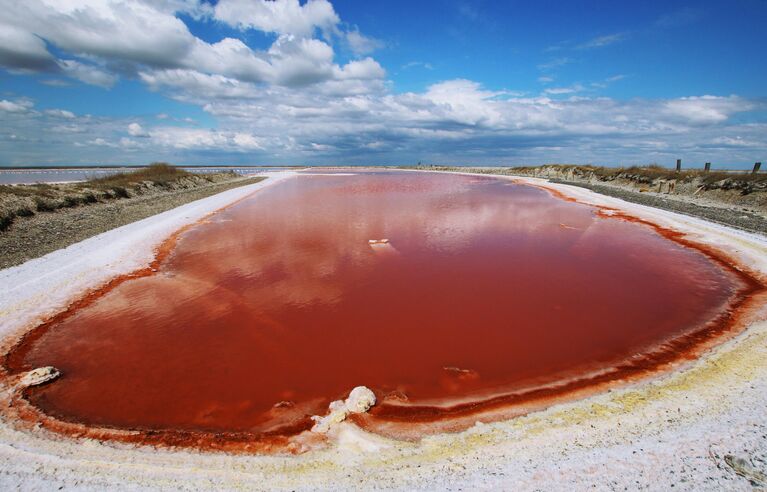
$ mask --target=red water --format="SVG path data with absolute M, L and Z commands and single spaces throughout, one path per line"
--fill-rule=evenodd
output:
M 295 431 L 311 425 L 306 416 L 324 413 L 330 400 L 345 396 L 355 385 L 368 385 L 382 401 L 424 406 L 476 399 L 594 373 L 643 353 L 715 319 L 744 286 L 736 275 L 700 252 L 669 240 L 646 225 L 598 216 L 594 208 L 556 198 L 543 190 L 495 179 L 442 174 L 368 172 L 349 176 L 305 175 L 268 187 L 181 234 L 174 250 L 154 275 L 128 280 L 22 344 L 9 359 L 11 370 L 52 365 L 62 370 L 63 378 L 28 393 L 31 403 L 62 420 L 122 428 L 252 432 Z M 369 246 L 368 239 L 390 239 L 389 245 Z

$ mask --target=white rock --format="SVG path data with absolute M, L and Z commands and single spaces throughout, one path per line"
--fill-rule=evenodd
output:
M 47 382 L 57 378 L 60 376 L 60 372 L 55 367 L 49 366 L 37 368 L 26 373 L 21 379 L 19 384 L 24 387 L 36 386 Z
M 325 416 L 313 416 L 312 418 L 316 423 L 312 428 L 312 432 L 322 433 L 326 433 L 335 425 L 345 420 L 346 417 L 349 413 L 342 400 L 338 400 L 331 403 L 329 408 L 330 412 Z
M 375 394 L 368 388 L 364 386 L 357 386 L 351 392 L 345 402 L 346 407 L 350 413 L 362 413 L 367 412 L 369 408 L 376 404 L 376 399 Z
M 368 411 L 376 402 L 375 394 L 368 388 L 364 386 L 358 386 L 353 389 L 346 400 L 337 400 L 330 403 L 329 408 L 329 413 L 324 416 L 314 416 L 310 417 L 316 422 L 312 428 L 312 432 L 322 433 L 326 433 L 335 425 L 345 420 L 349 413 L 363 413 Z

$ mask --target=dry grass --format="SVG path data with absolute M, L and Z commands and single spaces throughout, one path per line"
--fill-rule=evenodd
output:
M 51 196 L 54 188 L 52 185 L 46 184 L 32 184 L 28 185 L 0 185 L 0 196 L 15 196 L 24 197 L 47 196 Z
M 194 174 L 165 163 L 154 163 L 146 167 L 135 171 L 115 174 L 78 183 L 58 184 L 0 185 L 0 231 L 8 229 L 17 217 L 31 216 L 37 213 L 53 212 L 60 209 L 76 207 L 100 202 L 126 198 L 143 193 L 182 187 L 191 187 L 221 179 L 221 173 L 217 176 L 202 174 Z M 224 173 L 234 178 L 235 173 Z
M 141 182 L 148 181 L 156 185 L 165 185 L 180 178 L 189 176 L 193 174 L 181 169 L 170 165 L 166 163 L 154 163 L 146 167 L 136 171 L 114 174 L 103 177 L 90 180 L 79 184 L 84 188 L 93 188 L 102 190 L 128 187 Z

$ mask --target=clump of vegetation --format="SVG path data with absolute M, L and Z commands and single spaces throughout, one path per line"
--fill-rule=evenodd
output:
M 34 200 L 37 212 L 48 212 L 53 211 L 59 208 L 57 203 L 51 199 L 43 197 L 35 197 Z
M 23 217 L 30 216 L 34 215 L 34 211 L 30 208 L 26 207 L 22 207 L 22 208 L 17 209 L 15 213 L 17 217 L 18 216 Z
M 1 213 L 0 216 L 0 231 L 5 230 L 10 227 L 15 217 L 15 214 L 5 213 Z
M 16 217 L 26 217 L 34 215 L 33 205 L 28 203 L 22 203 L 12 207 L 0 207 L 0 231 L 7 229 L 12 224 Z
M 113 186 L 108 189 L 112 192 L 107 196 L 117 198 L 129 198 L 130 194 L 126 188 L 122 186 Z
M 158 162 L 136 171 L 114 174 L 103 177 L 90 180 L 79 184 L 83 187 L 101 190 L 114 190 L 119 196 L 128 197 L 125 194 L 128 188 L 135 184 L 147 181 L 160 186 L 164 186 L 181 178 L 190 176 L 193 174 L 181 169 L 166 163 Z

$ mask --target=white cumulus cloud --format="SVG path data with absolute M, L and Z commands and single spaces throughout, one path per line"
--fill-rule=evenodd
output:
M 383 47 L 384 43 L 377 39 L 361 34 L 358 29 L 347 31 L 346 38 L 349 47 L 355 55 L 365 55 L 373 52 Z
M 132 1 L 83 0 L 76 2 L 44 0 L 28 0 L 9 3 L 0 13 L 0 65 L 12 70 L 59 72 L 88 84 L 109 88 L 117 82 L 118 73 L 111 70 L 118 66 L 120 73 L 144 74 L 172 70 L 184 70 L 246 82 L 271 85 L 304 86 L 333 80 L 347 68 L 336 64 L 330 38 L 344 35 L 338 27 L 340 19 L 328 0 L 310 0 L 302 4 L 297 0 L 222 0 L 214 7 L 196 0 Z M 267 50 L 253 49 L 240 39 L 229 37 L 210 43 L 194 36 L 183 21 L 175 15 L 179 12 L 198 18 L 223 22 L 244 30 L 253 29 L 278 35 Z M 349 34 L 356 53 L 366 52 L 377 43 L 355 30 Z M 46 46 L 46 41 L 66 54 L 62 59 L 55 59 Z M 325 40 L 314 37 L 317 31 L 325 33 Z
M 35 110 L 32 101 L 7 93 L 0 102 L 0 153 L 9 163 L 24 162 L 35 156 L 67 162 L 121 162 L 121 152 L 130 152 L 130 159 L 204 161 L 217 152 L 233 160 L 290 162 L 321 161 L 399 162 L 416 157 L 425 161 L 502 163 L 558 160 L 615 163 L 618 158 L 652 163 L 683 153 L 685 158 L 749 160 L 767 150 L 767 127 L 751 118 L 735 118 L 741 113 L 763 109 L 765 103 L 736 96 L 699 95 L 679 98 L 622 100 L 594 96 L 596 89 L 621 80 L 623 74 L 581 84 L 554 84 L 556 71 L 576 60 L 564 55 L 538 65 L 544 89 L 535 97 L 461 78 L 435 82 L 422 91 L 396 93 L 383 66 L 369 54 L 384 44 L 342 21 L 328 0 L 220 0 L 215 6 L 203 0 L 27 0 L 5 3 L 0 11 L 0 65 L 12 74 L 41 72 L 49 83 L 60 86 L 62 77 L 109 89 L 125 76 L 164 96 L 198 108 L 210 118 L 191 122 L 169 115 L 119 117 L 77 115 L 65 109 Z M 222 23 L 236 29 L 213 41 L 196 37 L 182 19 L 190 17 L 204 23 Z M 582 50 L 607 46 L 625 40 L 629 33 L 615 33 L 558 49 L 587 56 Z M 265 45 L 254 47 L 250 30 L 266 33 Z M 432 68 L 428 63 L 412 62 L 401 68 Z M 351 59 L 337 57 L 337 46 Z
M 108 88 L 112 87 L 117 82 L 117 76 L 95 66 L 82 63 L 75 60 L 59 60 L 58 63 L 63 73 L 82 82 L 92 85 Z
M 316 29 L 331 30 L 341 21 L 328 0 L 308 0 L 305 4 L 301 5 L 298 0 L 220 0 L 216 6 L 214 15 L 216 19 L 242 29 L 256 29 L 261 31 L 282 34 L 289 34 L 306 37 L 310 37 Z
M 65 119 L 73 119 L 76 117 L 74 113 L 70 111 L 66 110 L 58 109 L 45 110 L 45 114 L 49 116 Z
M 54 58 L 48 51 L 44 41 L 33 33 L 16 26 L 11 22 L 0 22 L 0 65 L 13 69 L 34 71 L 49 70 L 55 66 Z
M 685 97 L 669 101 L 664 104 L 666 114 L 679 119 L 687 121 L 694 124 L 712 124 L 724 122 L 733 114 L 753 109 L 754 105 L 751 102 L 735 96 L 725 97 L 705 95 L 697 97 Z
M 137 137 L 148 137 L 149 135 L 139 123 L 133 122 L 128 125 L 128 132 L 130 136 Z
M 3 99 L 5 100 L 0 100 L 0 111 L 4 111 L 10 113 L 25 113 L 31 110 L 33 103 L 27 100 L 12 101 Z

